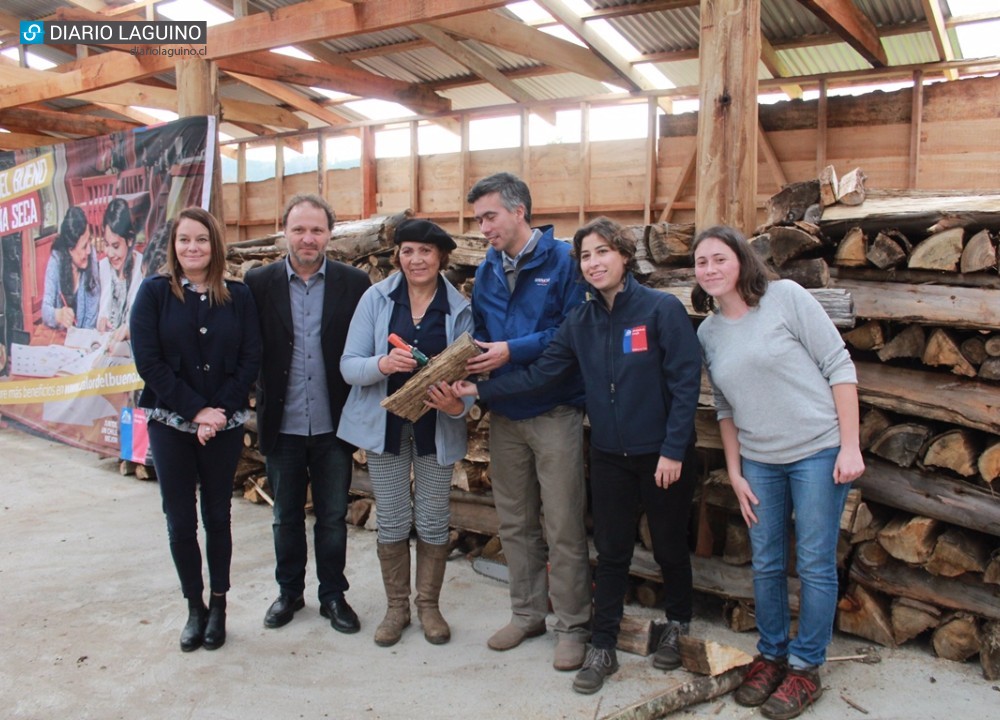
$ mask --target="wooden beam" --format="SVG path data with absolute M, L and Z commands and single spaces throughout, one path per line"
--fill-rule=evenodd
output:
M 420 168 L 419 145 L 419 124 L 416 120 L 409 124 L 410 141 L 409 146 L 410 156 L 409 154 L 410 194 L 409 207 L 415 214 L 419 214 L 420 196 L 419 192 L 420 188 L 420 176 L 419 172 Z
M 817 122 L 816 145 L 816 175 L 818 176 L 827 165 L 828 123 L 828 104 L 827 81 L 821 78 L 819 88 L 819 96 L 817 102 Z
M 378 212 L 377 160 L 375 154 L 375 145 L 374 128 L 369 126 L 362 129 L 361 144 L 361 192 L 362 196 L 361 211 L 361 218 L 369 218 Z
M 434 21 L 433 25 L 451 34 L 474 40 L 533 59 L 541 63 L 597 80 L 616 84 L 621 82 L 619 75 L 587 49 L 493 12 L 481 12 Z
M 590 203 L 591 181 L 591 171 L 592 167 L 591 158 L 590 133 L 590 105 L 586 103 L 580 103 L 581 139 L 579 148 L 580 154 L 580 200 L 578 210 L 578 225 L 583 226 L 586 221 L 586 206 Z
M 766 133 L 762 127 L 758 124 L 758 146 L 760 151 L 764 156 L 766 161 L 775 181 L 779 188 L 783 187 L 789 183 L 780 162 Z
M 685 161 L 677 183 L 674 187 L 658 219 L 658 222 L 667 222 L 669 221 L 684 187 L 689 183 L 695 172 L 697 164 L 697 159 L 698 143 L 695 141 Z
M 782 78 L 791 74 L 789 67 L 779 55 L 773 45 L 761 33 L 761 60 L 767 69 L 777 78 Z M 782 91 L 791 99 L 801 99 L 803 95 L 803 91 L 800 85 L 789 83 L 781 86 Z
M 419 113 L 434 113 L 451 111 L 451 101 L 415 84 L 398 81 L 366 71 L 345 60 L 343 64 L 331 68 L 323 62 L 315 62 L 264 51 L 260 51 L 220 60 L 219 67 L 223 70 L 282 82 L 315 87 L 404 104 Z
M 847 290 L 853 299 L 858 318 L 976 330 L 1000 330 L 1000 305 L 997 301 L 997 290 L 989 287 L 960 287 L 944 285 L 914 284 L 891 282 L 876 282 L 836 277 L 831 280 L 832 287 Z M 955 379 L 946 375 L 947 380 Z
M 220 110 L 218 98 L 218 70 L 213 62 L 196 58 L 180 60 L 177 64 L 176 73 L 178 92 L 178 113 L 179 117 L 203 116 L 208 115 L 218 118 Z M 203 179 L 210 184 L 209 205 L 208 209 L 225 227 L 220 159 L 218 147 L 218 143 L 214 142 L 214 154 L 211 176 Z
M 12 109 L 0 110 L 0 125 L 14 125 L 35 130 L 63 133 L 86 136 L 93 136 L 132 130 L 137 126 L 133 123 L 99 116 L 74 114 L 38 107 Z
M 529 103 L 535 98 L 507 78 L 483 58 L 471 50 L 450 37 L 446 32 L 432 25 L 425 23 L 418 23 L 408 28 L 414 33 L 430 42 L 440 50 L 454 60 L 467 67 L 474 73 L 488 82 L 517 103 Z
M 15 150 L 42 147 L 50 145 L 60 144 L 68 141 L 69 139 L 65 138 L 16 132 L 0 133 L 0 149 L 7 150 Z
M 835 33 L 854 48 L 859 54 L 875 67 L 886 67 L 889 63 L 878 30 L 869 18 L 850 0 L 799 0 L 800 3 L 811 11 L 818 17 Z
M 758 111 L 757 106 L 757 65 L 760 54 L 760 0 L 701 0 L 700 75 L 702 81 L 697 143 L 698 149 L 696 227 L 700 229 L 718 224 L 726 224 L 749 232 L 756 226 L 757 148 Z
M 254 88 L 290 105 L 295 108 L 331 125 L 340 125 L 348 123 L 347 119 L 335 113 L 330 111 L 296 91 L 279 82 L 264 79 L 230 71 L 227 74 Z
M 930 27 L 930 32 L 937 51 L 939 60 L 948 61 L 955 59 L 955 54 L 945 24 L 941 7 L 940 0 L 922 0 L 926 18 Z M 958 79 L 957 71 L 951 70 L 945 73 L 949 81 Z
M 909 177 L 908 187 L 916 190 L 919 179 L 920 151 L 922 128 L 923 98 L 924 96 L 923 75 L 921 71 L 914 72 L 912 99 L 909 158 Z
M 657 177 L 657 101 L 650 97 L 647 101 L 647 127 L 646 150 L 646 176 L 644 192 L 643 223 L 647 225 L 652 221 L 652 209 L 656 201 Z

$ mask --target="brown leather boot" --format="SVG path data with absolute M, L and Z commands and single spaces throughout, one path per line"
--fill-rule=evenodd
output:
M 377 543 L 377 554 L 380 562 L 383 581 L 387 598 L 387 610 L 384 618 L 374 633 L 374 641 L 377 645 L 385 647 L 392 646 L 400 640 L 402 631 L 410 624 L 410 561 L 409 540 L 384 544 Z
M 438 604 L 449 550 L 448 545 L 433 545 L 417 540 L 416 595 L 415 603 L 426 640 L 433 644 L 444 644 L 450 640 L 450 628 L 440 612 Z

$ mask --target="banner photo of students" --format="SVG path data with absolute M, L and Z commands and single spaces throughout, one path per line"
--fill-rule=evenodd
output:
M 122 456 L 120 418 L 127 418 L 130 447 L 138 441 L 133 434 L 145 424 L 133 423 L 134 399 L 143 385 L 133 362 L 128 325 L 131 304 L 144 277 L 156 273 L 166 260 L 166 248 L 173 219 L 181 209 L 195 205 L 208 209 L 216 141 L 215 117 L 190 117 L 168 123 L 55 145 L 0 153 L 0 415 L 67 444 L 111 456 Z

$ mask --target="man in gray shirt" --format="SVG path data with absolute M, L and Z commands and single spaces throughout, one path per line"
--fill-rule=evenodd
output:
M 352 471 L 352 448 L 337 438 L 335 433 L 349 390 L 338 369 L 353 311 L 370 282 L 367 274 L 347 265 L 328 260 L 325 255 L 334 222 L 333 210 L 317 195 L 297 195 L 288 202 L 282 219 L 289 253 L 284 260 L 250 271 L 244 279 L 254 295 L 260 321 L 263 355 L 257 393 L 259 445 L 267 460 L 267 474 L 274 493 L 273 531 L 276 559 L 275 576 L 281 592 L 266 613 L 264 625 L 273 629 L 287 624 L 304 604 L 307 546 L 304 510 L 307 488 L 311 484 L 315 517 L 314 541 L 321 613 L 339 632 L 352 633 L 360 629 L 359 619 L 344 597 L 349 585 L 344 574 L 346 559 L 346 511 Z

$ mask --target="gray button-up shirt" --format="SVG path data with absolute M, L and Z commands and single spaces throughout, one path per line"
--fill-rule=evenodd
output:
M 500 253 L 509 288 L 513 293 L 520 267 L 531 255 L 534 251 L 542 235 L 540 229 L 534 228 L 526 244 L 516 256 L 512 257 L 505 252 Z
M 280 428 L 280 433 L 303 436 L 318 435 L 334 431 L 330 409 L 325 367 L 321 343 L 322 316 L 324 303 L 326 260 L 320 270 L 305 281 L 297 275 L 286 257 L 285 261 L 289 284 L 290 303 L 294 338 L 285 405 Z

